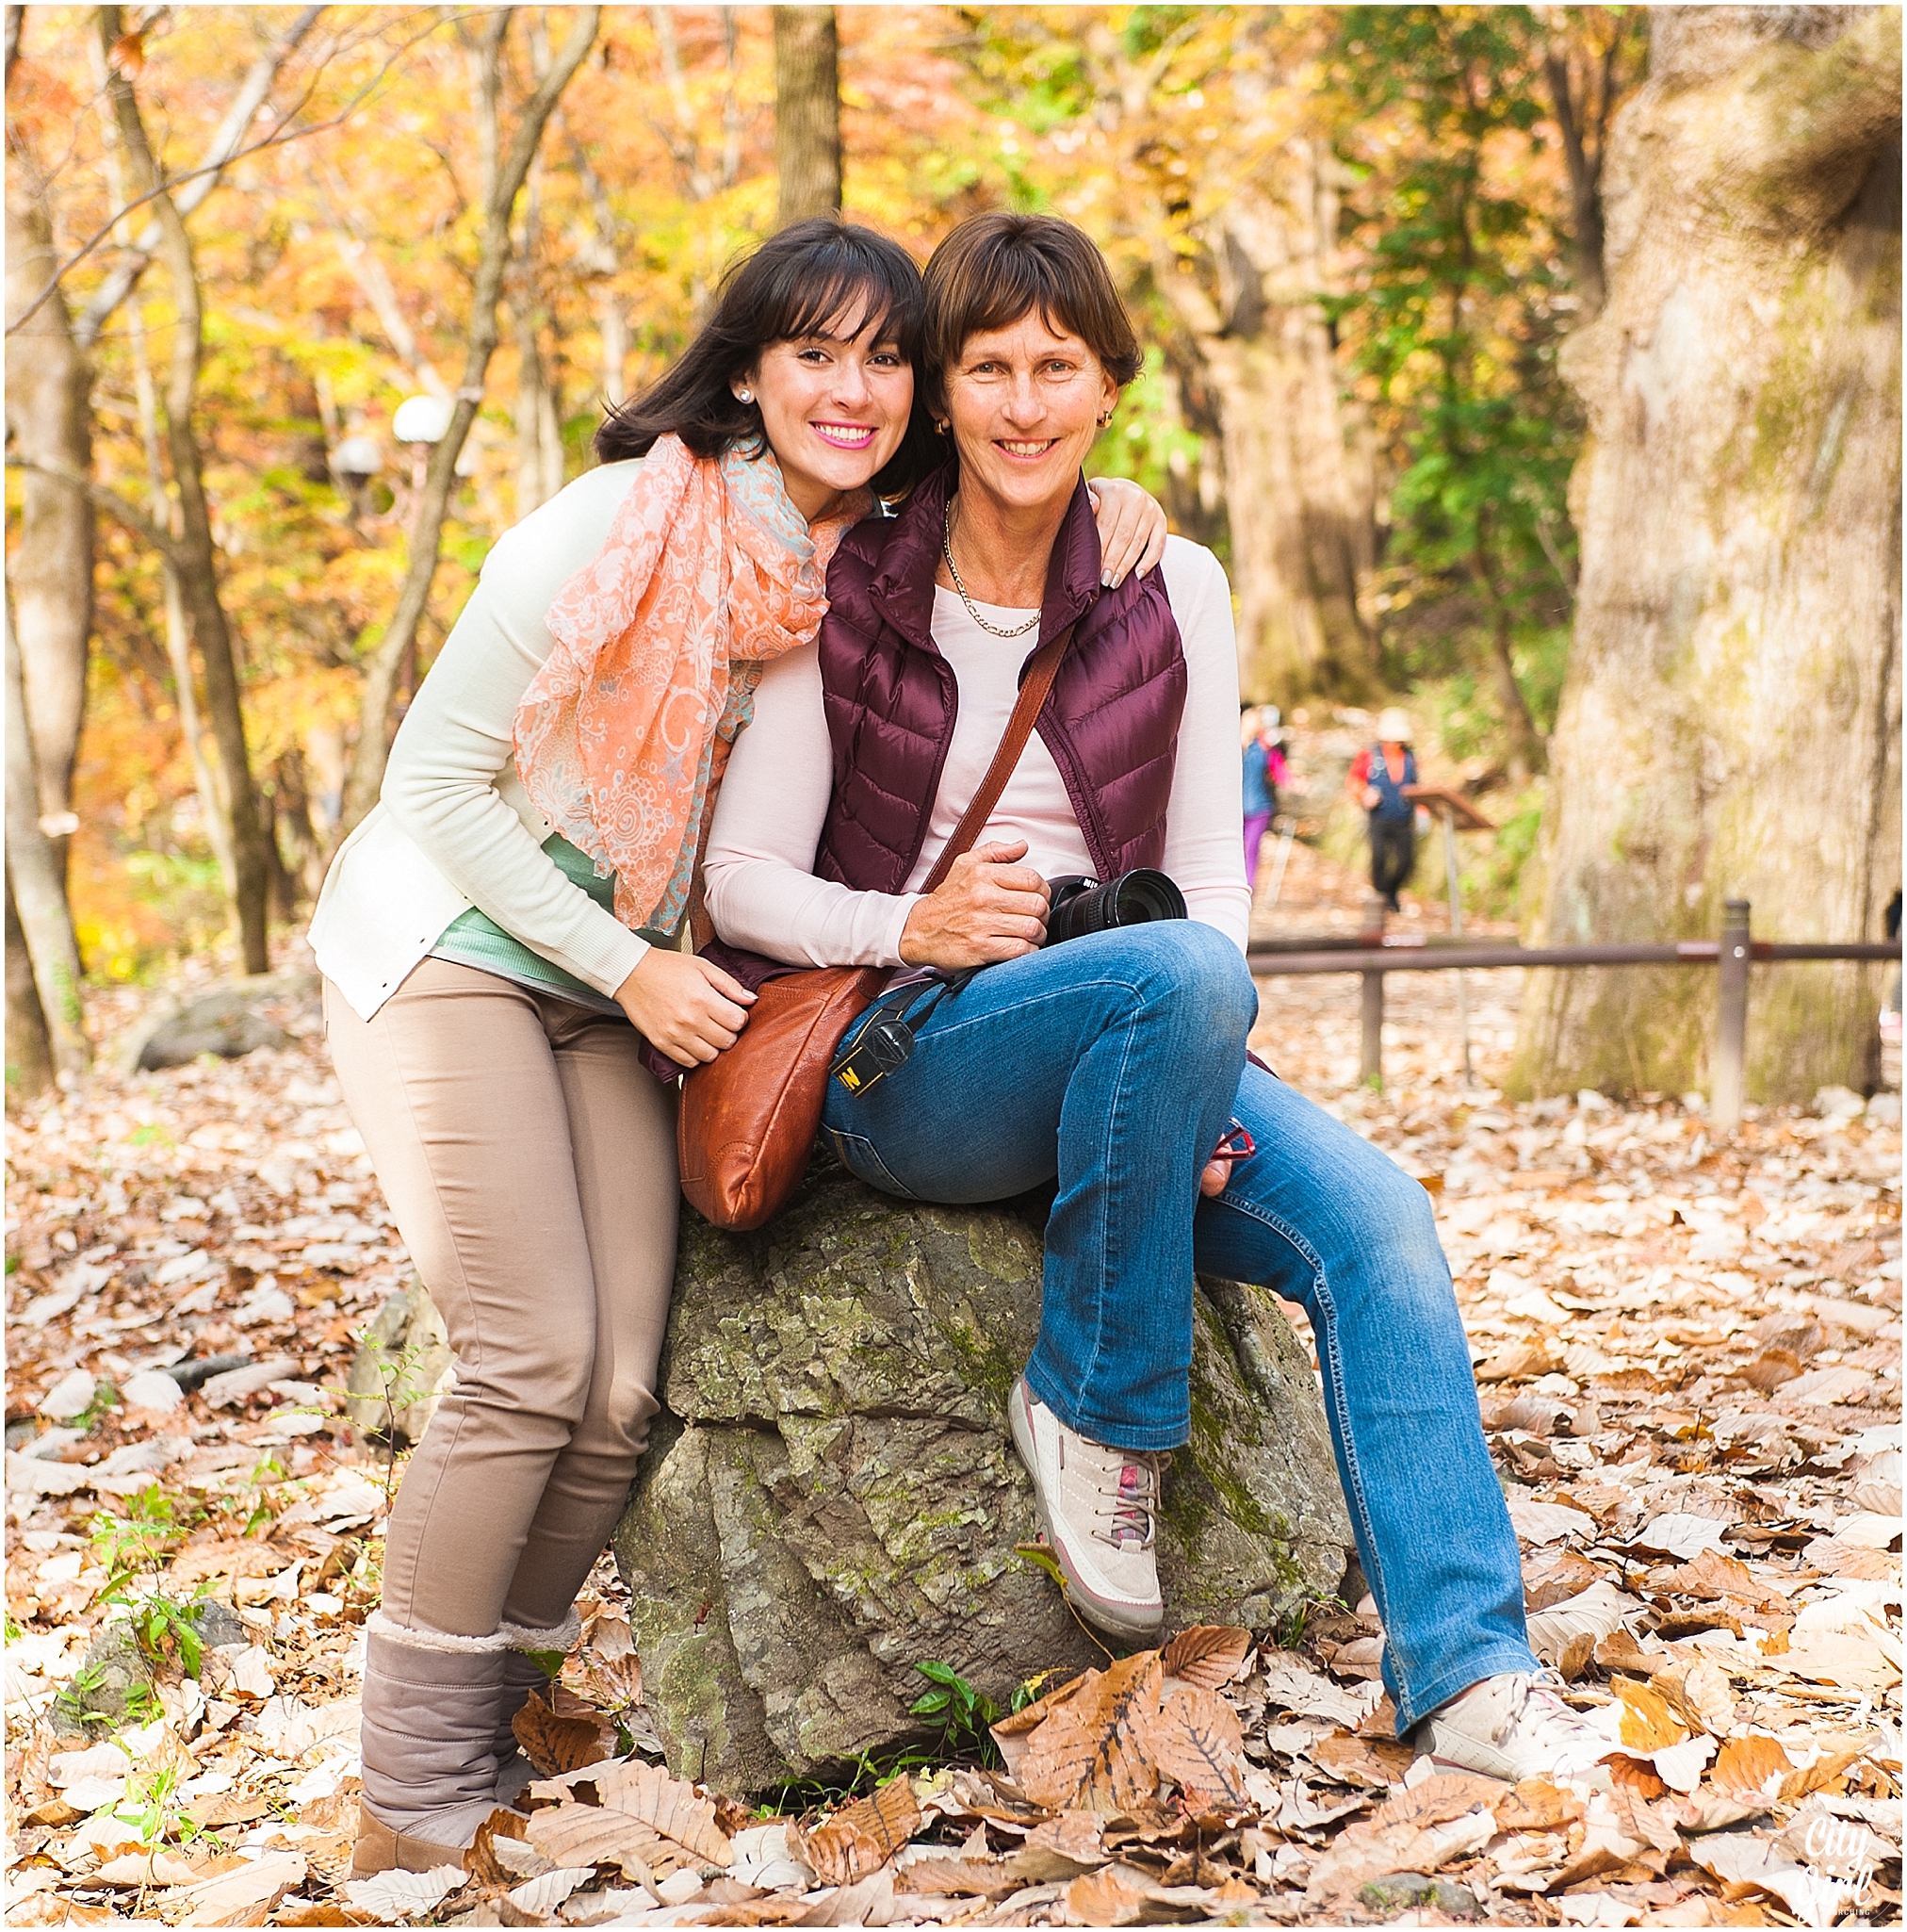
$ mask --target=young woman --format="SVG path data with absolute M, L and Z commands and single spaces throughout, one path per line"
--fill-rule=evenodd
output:
M 646 1441 L 674 1268 L 676 1220 L 676 1092 L 644 1069 L 644 1055 L 691 1067 L 734 1042 L 753 994 L 679 946 L 706 815 L 766 663 L 814 640 L 828 562 L 844 531 L 915 474 L 932 434 L 914 408 L 921 280 L 905 253 L 868 230 L 820 220 L 786 229 L 730 274 L 709 324 L 660 385 L 604 426 L 595 467 L 503 537 L 396 738 L 380 806 L 340 850 L 313 922 L 331 1055 L 400 1233 L 448 1328 L 458 1376 L 408 1467 L 385 1540 L 383 1605 L 369 1625 L 363 1698 L 363 1795 L 355 1871 L 452 1863 L 513 1778 L 511 1721 L 543 1673 L 529 1652 L 566 1649 L 577 1633 L 572 1600 L 608 1538 Z M 1163 516 L 1127 485 L 1107 497 L 1109 575 L 1163 545 Z
M 1105 588 L 1079 465 L 1140 363 L 1135 338 L 1098 251 L 1055 219 L 988 214 L 962 224 L 929 263 L 922 357 L 930 401 L 956 460 L 916 488 L 895 520 L 853 531 L 835 555 L 819 640 L 768 667 L 716 813 L 707 864 L 709 908 L 724 941 L 782 963 L 889 965 L 928 982 L 984 967 L 954 989 L 923 983 L 912 1057 L 860 1095 L 830 1082 L 823 1124 L 845 1166 L 886 1192 L 939 1203 L 1002 1199 L 1053 1181 L 1037 1345 L 1009 1400 L 1008 1422 L 1076 1607 L 1122 1640 L 1151 1641 L 1164 1617 L 1153 1547 L 1164 1452 L 1188 1440 L 1194 1269 L 1268 1287 L 1308 1308 L 1324 1369 L 1324 1395 L 1361 1557 L 1385 1628 L 1384 1672 L 1400 1725 L 1440 1757 L 1510 1779 L 1593 1761 L 1603 1748 L 1542 1680 L 1525 1637 L 1517 1546 L 1483 1439 L 1467 1347 L 1425 1191 L 1364 1140 L 1245 1058 L 1257 997 L 1244 956 L 1248 900 L 1240 860 L 1235 657 L 1227 581 L 1210 553 L 1173 538 L 1161 570 Z M 1071 637 L 1027 748 L 977 843 L 932 894 L 919 890 L 987 768 L 1030 653 L 1071 626 Z M 1051 876 L 1114 875 L 1162 867 L 1181 885 L 1190 916 L 1044 943 Z

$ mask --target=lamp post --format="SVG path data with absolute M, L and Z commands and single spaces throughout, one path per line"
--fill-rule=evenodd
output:
M 333 471 L 350 504 L 351 516 L 354 520 L 365 510 L 365 493 L 369 482 L 383 469 L 383 453 L 375 438 L 362 433 L 353 433 L 343 438 L 332 452 L 330 461 Z
M 421 393 L 409 398 L 399 405 L 392 419 L 392 433 L 397 442 L 410 446 L 412 456 L 412 487 L 415 499 L 420 497 L 427 474 L 431 449 L 448 433 L 454 406 L 448 399 Z

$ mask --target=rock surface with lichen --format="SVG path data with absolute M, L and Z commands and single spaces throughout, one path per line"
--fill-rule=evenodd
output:
M 775 1223 L 755 1235 L 727 1235 L 686 1215 L 663 1371 L 663 1410 L 614 1543 L 656 1724 L 675 1770 L 732 1791 L 760 1791 L 787 1777 L 814 1776 L 923 1734 L 909 1707 L 927 1686 L 915 1663 L 943 1662 L 1003 1707 L 1016 1686 L 1045 1672 L 1070 1674 L 1104 1660 L 1042 1569 L 1014 1552 L 1037 1533 L 1032 1492 L 1007 1434 L 1005 1399 L 1037 1335 L 1043 1206 L 937 1207 L 897 1202 L 832 1169 L 812 1178 Z M 1272 1300 L 1233 1285 L 1201 1280 L 1196 1306 L 1192 1444 L 1176 1452 L 1165 1482 L 1159 1549 L 1169 1627 L 1220 1621 L 1264 1629 L 1305 1597 L 1337 1590 L 1351 1541 L 1312 1371 Z

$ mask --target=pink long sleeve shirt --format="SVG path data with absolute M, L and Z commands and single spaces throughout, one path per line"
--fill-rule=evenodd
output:
M 1010 716 L 1031 637 L 1004 641 L 983 630 L 952 590 L 937 589 L 931 632 L 958 682 L 957 720 L 922 849 L 902 894 L 857 891 L 811 874 L 831 790 L 831 756 L 816 648 L 791 652 L 770 664 L 758 689 L 753 722 L 737 742 L 714 815 L 705 870 L 707 908 L 723 940 L 792 965 L 900 965 L 901 934 L 920 887 L 984 777 Z M 1182 887 L 1190 916 L 1217 928 L 1245 949 L 1250 903 L 1239 842 L 1241 775 L 1236 735 L 1238 675 L 1229 583 L 1216 559 L 1205 548 L 1173 536 L 1163 562 L 1166 589 L 1182 641 L 1188 677 L 1161 867 Z M 1028 863 L 1047 877 L 1092 874 L 1093 864 L 1051 753 L 1036 733 L 1031 738 L 979 842 L 1026 841 Z M 1024 621 L 1030 612 L 980 605 L 988 621 L 1006 628 Z

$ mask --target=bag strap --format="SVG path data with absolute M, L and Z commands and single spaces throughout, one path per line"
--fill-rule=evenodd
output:
M 960 821 L 919 890 L 922 895 L 932 893 L 943 883 L 954 862 L 969 850 L 990 817 L 1028 742 L 1038 714 L 1044 705 L 1075 627 L 1070 625 L 1039 648 L 1030 661 L 1013 711 L 993 760 Z

